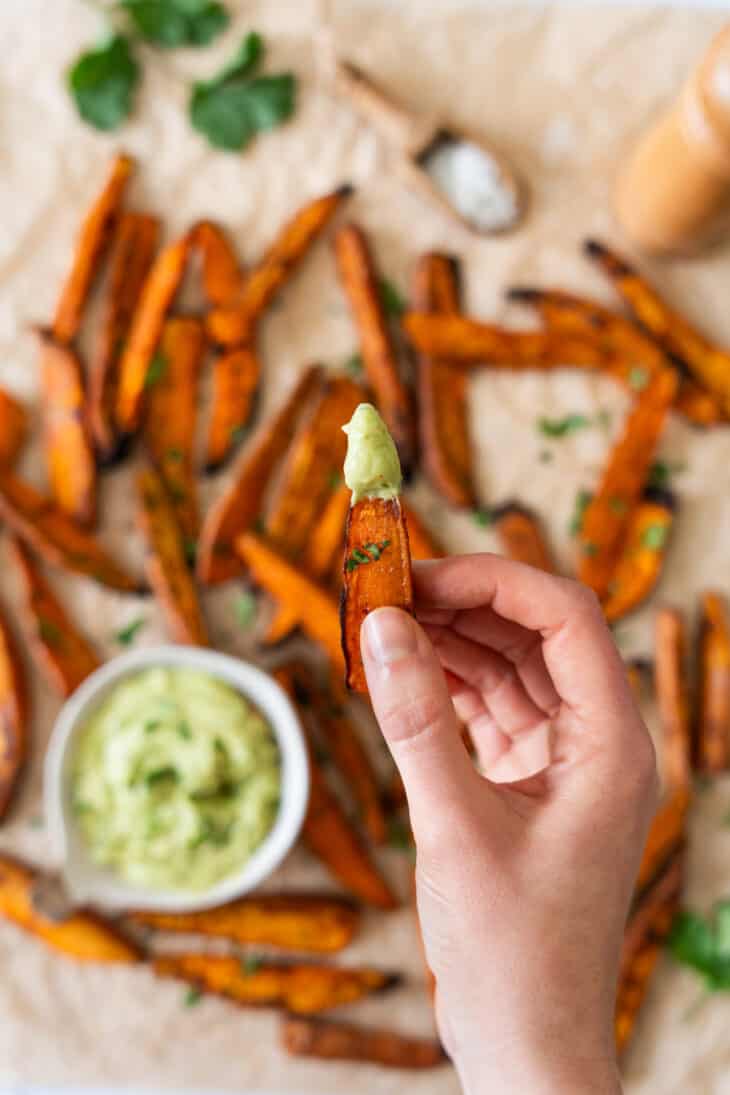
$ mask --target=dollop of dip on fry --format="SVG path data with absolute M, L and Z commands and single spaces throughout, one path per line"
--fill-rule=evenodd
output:
M 221 680 L 204 672 L 157 667 L 128 676 L 112 688 L 80 733 L 73 762 L 71 784 L 72 803 L 79 829 L 93 861 L 109 867 L 130 883 L 165 891 L 205 891 L 241 868 L 269 833 L 278 812 L 281 782 L 280 753 L 269 724 L 239 692 Z
M 394 442 L 383 420 L 375 407 L 368 403 L 361 403 L 355 411 L 350 422 L 342 428 L 348 437 L 348 445 L 344 468 L 344 475 L 347 487 L 352 491 L 352 505 L 365 498 L 393 499 L 399 494 L 402 481 L 400 462 Z

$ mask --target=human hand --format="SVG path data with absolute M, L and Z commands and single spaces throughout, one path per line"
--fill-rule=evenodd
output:
M 441 1036 L 468 1093 L 619 1093 L 613 1037 L 613 1011 L 622 934 L 645 835 L 656 802 L 657 782 L 653 745 L 635 704 L 621 661 L 594 594 L 577 584 L 486 553 L 418 564 L 414 574 L 417 622 L 396 608 L 383 608 L 365 618 L 361 641 L 370 694 L 377 718 L 404 781 L 417 850 L 417 899 L 427 959 L 437 982 L 436 1009 Z M 483 776 L 478 773 L 461 740 L 457 715 L 471 731 Z

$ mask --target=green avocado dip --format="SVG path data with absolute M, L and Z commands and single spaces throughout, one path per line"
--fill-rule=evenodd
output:
M 96 864 L 108 866 L 130 883 L 161 890 L 204 891 L 241 868 L 270 831 L 278 811 L 281 782 L 280 752 L 268 723 L 240 693 L 220 679 L 200 671 L 156 667 L 127 677 L 112 689 L 81 731 L 72 769 L 71 788 L 73 809 L 90 854 Z
M 353 505 L 364 498 L 373 497 L 388 499 L 395 498 L 399 493 L 402 481 L 401 469 L 397 450 L 390 434 L 378 411 L 370 403 L 361 403 L 356 409 L 351 420 L 343 429 L 348 437 L 347 453 L 344 466 L 345 483 L 351 491 Z

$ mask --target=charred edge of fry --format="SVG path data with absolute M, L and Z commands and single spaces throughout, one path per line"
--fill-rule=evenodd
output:
M 2 685 L 0 696 L 0 822 L 6 818 L 14 802 L 19 789 L 27 759 L 29 743 L 28 736 L 29 697 L 25 670 L 15 632 L 8 623 L 4 609 L 0 606 L 0 681 Z
M 585 255 L 593 260 L 599 260 L 604 268 L 616 277 L 635 276 L 635 269 L 599 241 L 593 238 L 587 238 L 582 245 Z
M 281 1027 L 281 1040 L 284 1050 L 291 1055 L 328 1060 L 352 1061 L 406 1070 L 429 1069 L 443 1064 L 449 1059 L 438 1040 L 408 1037 L 391 1030 L 366 1028 L 338 1021 L 305 1018 L 288 1014 L 283 1017 Z

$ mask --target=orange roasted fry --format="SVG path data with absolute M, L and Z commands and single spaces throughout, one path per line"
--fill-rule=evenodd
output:
M 101 584 L 123 592 L 140 592 L 141 584 L 116 563 L 90 534 L 82 530 L 65 514 L 54 506 L 51 500 L 43 496 L 34 488 L 8 471 L 0 469 L 0 516 L 21 539 L 51 565 L 90 577 Z
M 451 365 L 448 361 L 421 354 L 418 359 L 417 374 L 419 439 L 424 470 L 431 483 L 447 502 L 459 507 L 474 508 L 476 504 L 467 403 L 467 378 L 463 369 Z M 416 269 L 412 295 L 415 308 L 422 312 L 459 313 L 459 261 L 451 256 L 431 253 L 423 256 Z
M 408 534 L 399 499 L 366 498 L 353 505 L 348 516 L 341 605 L 342 643 L 346 666 L 346 684 L 352 691 L 368 692 L 360 648 L 360 630 L 365 617 L 374 609 L 385 606 L 395 606 L 413 613 L 413 592 Z
M 400 979 L 397 975 L 372 968 L 345 968 L 307 963 L 287 963 L 256 958 L 224 957 L 211 954 L 158 955 L 151 965 L 158 976 L 182 979 L 201 991 L 225 997 L 244 1007 L 282 1007 L 295 1014 L 311 1015 L 360 1000 L 374 993 L 380 993 L 396 985 Z
M 401 505 L 406 522 L 411 556 L 413 560 L 425 560 L 444 557 L 447 553 L 433 536 L 421 517 L 411 504 L 401 499 Z
M 547 290 L 528 288 L 515 288 L 508 291 L 508 299 L 534 307 L 549 330 L 569 336 L 579 336 L 595 342 L 613 358 L 607 368 L 607 372 L 633 392 L 642 390 L 656 373 L 675 365 L 663 348 L 632 321 L 592 300 L 559 290 Z M 718 399 L 687 376 L 681 376 L 674 407 L 695 425 L 714 425 L 724 419 L 723 409 Z
M 675 853 L 683 846 L 685 840 L 686 820 L 690 797 L 689 790 L 685 787 L 671 791 L 661 804 L 655 815 L 649 830 L 636 883 L 636 892 L 640 893 L 655 880 Z
M 329 895 L 286 893 L 245 897 L 218 908 L 192 913 L 169 913 L 141 912 L 132 915 L 132 920 L 158 931 L 223 938 L 238 944 L 272 946 L 287 950 L 317 953 L 333 953 L 344 949 L 353 939 L 360 921 L 360 913 L 355 904 L 345 898 Z
M 156 258 L 144 283 L 120 360 L 116 404 L 116 426 L 123 439 L 136 432 L 141 422 L 147 387 L 164 367 L 164 360 L 155 356 L 166 316 L 172 304 L 184 274 L 190 246 L 189 236 L 185 236 L 164 248 Z
M 587 240 L 585 246 L 586 254 L 597 263 L 608 276 L 623 299 L 638 320 L 654 337 L 667 352 L 683 362 L 702 387 L 719 401 L 725 416 L 730 415 L 730 353 L 714 345 L 680 315 L 669 307 L 651 285 L 622 258 L 597 241 Z
M 11 543 L 12 556 L 21 581 L 25 602 L 23 618 L 32 653 L 42 672 L 56 692 L 63 698 L 70 696 L 86 677 L 98 668 L 101 663 L 91 644 L 81 635 L 25 546 L 16 538 Z
M 691 784 L 691 734 L 690 707 L 686 660 L 687 646 L 684 617 L 678 610 L 668 607 L 662 607 L 656 613 L 655 624 L 654 685 L 661 720 L 663 749 L 663 765 L 665 782 L 670 790 L 689 788 Z
M 401 1035 L 391 1030 L 365 1028 L 337 1021 L 288 1016 L 282 1020 L 281 1035 L 283 1048 L 291 1055 L 328 1060 L 351 1061 L 404 1070 L 420 1070 L 433 1068 L 446 1063 L 447 1057 L 440 1043 L 435 1039 L 417 1038 Z
M 94 524 L 96 516 L 96 464 L 90 436 L 86 425 L 84 383 L 80 361 L 70 348 L 55 341 L 48 332 L 41 332 L 41 380 L 43 396 L 44 442 L 51 494 L 57 506 L 80 526 L 89 527 Z
M 681 852 L 673 857 L 666 869 L 650 889 L 646 891 L 631 913 L 624 936 L 615 1018 L 615 1033 L 618 1053 L 625 1049 L 630 1039 L 663 943 L 669 933 L 681 900 L 684 871 L 684 858 Z
M 28 752 L 28 727 L 29 701 L 25 673 L 18 645 L 4 614 L 0 612 L 0 822 L 6 816 L 16 792 Z
M 132 964 L 140 961 L 142 956 L 137 948 L 123 937 L 113 926 L 94 914 L 83 910 L 76 910 L 67 918 L 59 920 L 43 914 L 38 901 L 34 902 L 34 895 L 38 893 L 44 877 L 28 866 L 3 854 L 0 858 L 0 915 L 42 941 L 51 948 L 79 961 L 87 962 Z
M 698 657 L 698 721 L 696 731 L 696 766 L 701 772 L 718 773 L 727 770 L 730 763 L 730 622 L 724 596 L 714 592 L 705 592 L 701 599 L 701 614 Z
M 310 675 L 295 671 L 295 684 L 298 696 L 306 695 L 315 720 L 317 730 L 335 766 L 351 793 L 357 808 L 358 816 L 368 837 L 373 844 L 380 845 L 386 841 L 388 831 L 385 813 L 376 775 L 367 752 L 355 727 L 346 712 L 346 697 L 335 689 L 325 691 L 311 684 Z
M 627 531 L 625 543 L 610 582 L 603 605 L 604 614 L 609 622 L 615 622 L 636 609 L 647 599 L 654 589 L 660 577 L 664 563 L 676 507 L 676 499 L 670 491 L 658 488 L 649 488 L 636 506 Z
M 281 233 L 259 264 L 249 272 L 235 296 L 226 305 L 211 312 L 206 320 L 211 339 L 223 346 L 237 346 L 250 341 L 257 321 L 278 292 L 289 279 L 300 262 L 354 188 L 346 185 L 307 204 L 286 224 Z
M 237 536 L 250 527 L 260 514 L 263 499 L 272 476 L 288 447 L 297 421 L 322 383 L 322 369 L 310 366 L 303 374 L 278 411 L 260 427 L 256 435 L 241 456 L 234 470 L 231 483 L 207 514 L 200 536 L 197 558 L 197 572 L 199 580 L 205 584 L 217 584 L 242 574 L 245 568 L 240 556 L 234 551 L 234 542 Z
M 249 345 L 222 352 L 215 361 L 213 369 L 213 392 L 205 464 L 206 471 L 210 473 L 220 468 L 234 451 L 243 436 L 253 412 L 260 374 L 260 363 L 254 348 Z
M 118 457 L 120 449 L 115 417 L 119 362 L 141 292 L 152 263 L 159 236 L 159 220 L 151 215 L 129 212 L 120 217 L 112 245 L 99 328 L 90 362 L 87 408 L 88 423 L 101 464 L 109 464 Z
M 101 193 L 94 202 L 82 223 L 71 268 L 66 278 L 56 310 L 52 326 L 54 338 L 62 344 L 68 344 L 75 338 L 81 324 L 84 307 L 119 212 L 126 188 L 134 166 L 134 160 L 120 153 L 113 162 L 111 172 Z
M 494 512 L 495 529 L 502 551 L 509 558 L 550 573 L 555 573 L 555 567 L 548 548 L 537 516 L 530 510 L 517 503 L 506 503 Z
M 549 369 L 571 367 L 606 369 L 613 363 L 613 355 L 593 341 L 579 335 L 565 335 L 548 331 L 517 331 L 455 315 L 419 312 L 408 312 L 403 318 L 403 328 L 417 351 L 435 358 L 448 360 L 454 365 L 499 367 L 508 369 L 521 368 Z
M 12 467 L 16 460 L 25 441 L 28 430 L 28 415 L 23 405 L 19 402 L 4 389 L 0 388 L 0 467 Z
M 298 566 L 290 562 L 277 552 L 260 537 L 250 532 L 245 532 L 236 539 L 235 545 L 255 582 L 276 600 L 297 612 L 299 625 L 309 638 L 321 645 L 328 656 L 336 672 L 345 671 L 340 640 L 340 629 L 339 616 L 335 597 L 324 588 L 306 576 Z
M 335 250 L 341 282 L 346 293 L 358 332 L 366 376 L 375 397 L 375 402 L 396 445 L 405 477 L 413 470 L 416 453 L 416 427 L 413 401 L 410 393 L 400 374 L 395 345 L 389 329 L 381 296 L 380 285 L 368 243 L 362 230 L 354 224 L 347 224 L 338 231 L 335 238 Z
M 301 565 L 306 574 L 318 581 L 324 581 L 337 563 L 337 578 L 339 582 L 342 555 L 344 550 L 345 524 L 350 505 L 350 490 L 342 483 L 332 489 L 329 497 L 325 503 L 319 519 L 304 549 Z M 282 641 L 298 624 L 298 612 L 291 610 L 288 606 L 279 604 L 268 628 L 263 642 L 270 644 Z
M 188 568 L 184 537 L 176 515 L 173 503 L 159 475 L 150 467 L 140 472 L 137 481 L 139 504 L 138 521 L 146 542 L 146 569 L 147 577 L 164 615 L 171 638 L 176 642 L 204 646 L 208 645 L 208 635 L 193 577 Z
M 308 735 L 310 779 L 310 797 L 302 832 L 304 840 L 313 854 L 321 860 L 337 880 L 351 893 L 366 904 L 383 909 L 393 909 L 399 904 L 390 887 L 377 868 L 354 826 L 345 813 L 336 797 L 330 789 L 311 740 L 311 733 L 306 708 L 300 708 L 303 726 Z M 300 705 L 301 698 L 295 680 L 295 671 L 288 667 L 282 667 L 275 672 L 276 680 L 287 691 L 295 705 Z
M 302 423 L 292 442 L 277 489 L 266 518 L 265 529 L 267 538 L 278 551 L 293 561 L 299 561 L 313 535 L 317 520 L 332 488 L 333 479 L 339 478 L 346 453 L 346 438 L 342 428 L 343 423 L 348 422 L 365 393 L 359 385 L 344 377 L 334 377 L 326 382 L 318 400 Z
M 203 288 L 209 306 L 221 306 L 227 303 L 241 287 L 245 277 L 232 245 L 222 228 L 211 221 L 200 221 L 191 229 L 191 244 L 200 254 Z
M 656 448 L 677 389 L 677 377 L 671 370 L 667 370 L 656 375 L 641 393 L 627 419 L 624 431 L 610 453 L 599 488 L 586 508 L 579 536 L 581 555 L 577 571 L 580 580 L 591 587 L 601 599 L 605 598 L 622 552 L 634 512 L 645 485 Z
M 159 349 L 166 364 L 160 376 L 148 391 L 143 437 L 146 450 L 158 470 L 173 504 L 187 547 L 196 543 L 198 530 L 198 518 L 194 456 L 199 379 L 204 347 L 204 331 L 200 321 L 192 317 L 173 317 L 165 322 Z

